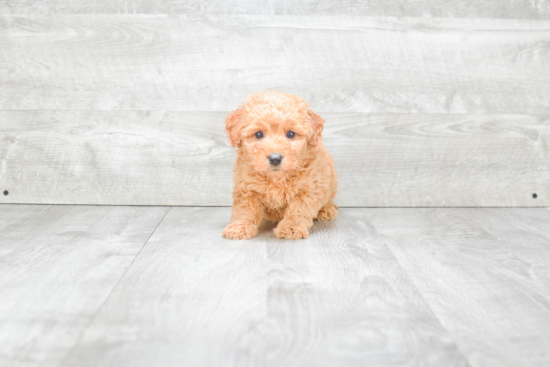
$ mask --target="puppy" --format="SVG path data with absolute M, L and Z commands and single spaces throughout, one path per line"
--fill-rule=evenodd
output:
M 225 124 L 230 143 L 237 148 L 237 158 L 234 169 L 234 186 L 231 222 L 223 232 L 223 237 L 230 239 L 250 239 L 257 235 L 260 222 L 264 218 L 279 223 L 273 231 L 277 238 L 296 239 L 308 238 L 314 220 L 334 220 L 338 214 L 338 208 L 332 203 L 337 190 L 337 179 L 333 159 L 323 145 L 321 134 L 325 120 L 309 109 L 309 105 L 302 99 L 294 95 L 275 91 L 268 91 L 249 95 L 242 106 L 227 116 Z

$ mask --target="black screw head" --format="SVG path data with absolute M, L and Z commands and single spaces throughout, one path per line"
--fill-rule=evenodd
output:
M 4 196 L 8 196 L 9 194 L 8 190 L 4 190 L 3 193 Z
M 536 193 L 533 193 L 532 196 L 535 200 L 538 196 Z

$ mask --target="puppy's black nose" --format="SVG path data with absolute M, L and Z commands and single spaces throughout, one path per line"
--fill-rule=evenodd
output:
M 271 165 L 276 166 L 280 164 L 282 160 L 283 157 L 280 155 L 282 154 L 274 153 L 270 155 L 269 156 L 268 158 Z

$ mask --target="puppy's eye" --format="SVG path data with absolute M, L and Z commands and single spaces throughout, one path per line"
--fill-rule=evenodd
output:
M 288 131 L 286 135 L 288 137 L 286 138 L 293 139 L 295 137 L 295 133 L 291 131 Z
M 263 138 L 264 134 L 263 136 L 263 132 L 259 131 L 260 132 L 255 133 L 255 137 L 258 139 L 259 139 Z

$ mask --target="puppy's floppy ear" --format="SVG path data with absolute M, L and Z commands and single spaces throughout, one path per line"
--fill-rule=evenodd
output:
M 314 146 L 318 143 L 319 139 L 321 139 L 321 134 L 323 130 L 325 120 L 317 114 L 314 112 L 310 110 L 308 110 L 308 114 L 310 122 L 311 128 L 311 134 L 308 143 Z
M 241 142 L 242 118 L 242 112 L 243 112 L 242 108 L 239 108 L 235 111 L 234 111 L 227 116 L 225 122 L 225 127 L 226 125 L 225 131 L 229 138 L 230 143 L 233 147 L 237 147 Z

